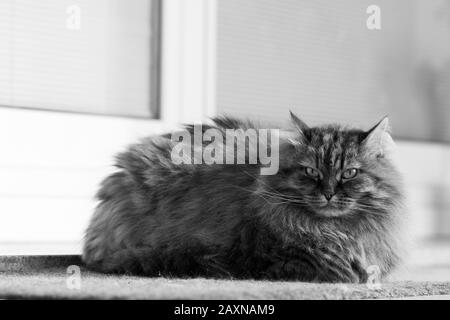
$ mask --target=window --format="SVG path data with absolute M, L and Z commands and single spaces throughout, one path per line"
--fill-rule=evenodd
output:
M 72 1 L 50 0 L 15 0 L 0 2 L 0 84 L 0 105 L 96 114 L 115 115 L 150 118 L 157 118 L 159 114 L 160 0 L 90 0 Z
M 397 1 L 381 0 L 374 2 L 356 0 L 336 1 L 323 1 L 229 0 L 219 1 L 218 32 L 218 63 L 217 98 L 219 111 L 237 115 L 261 115 L 261 119 L 268 119 L 280 123 L 285 120 L 289 109 L 297 112 L 307 123 L 315 124 L 333 121 L 369 127 L 384 115 L 389 114 L 395 137 L 411 140 L 450 142 L 450 5 L 448 1 L 404 0 Z M 371 31 L 366 28 L 366 8 L 374 3 L 381 8 L 381 30 Z

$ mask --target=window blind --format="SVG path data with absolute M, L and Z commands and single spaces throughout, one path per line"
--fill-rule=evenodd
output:
M 289 109 L 295 111 L 309 124 L 336 122 L 368 128 L 388 113 L 396 137 L 411 139 L 439 141 L 450 141 L 450 6 L 448 1 L 404 0 L 395 1 L 381 0 L 375 2 L 356 0 L 334 1 L 322 0 L 312 1 L 290 0 L 283 1 L 269 0 L 219 0 L 218 13 L 217 103 L 219 112 L 239 116 L 249 116 L 280 123 L 287 122 Z M 368 16 L 365 9 L 375 3 L 381 8 L 381 30 L 368 30 L 366 23 Z
M 157 90 L 150 90 L 157 87 L 158 75 L 158 27 L 158 1 L 144 0 L 123 1 L 119 0 L 11 0 L 0 2 L 0 105 L 76 112 L 143 117 L 155 117 L 157 113 Z

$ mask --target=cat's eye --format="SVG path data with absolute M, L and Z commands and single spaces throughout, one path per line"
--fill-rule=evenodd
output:
M 354 168 L 350 168 L 352 169 L 348 169 L 343 172 L 342 177 L 344 179 L 351 179 L 357 176 L 358 172 L 358 169 Z
M 306 175 L 311 176 L 309 177 L 315 178 L 319 177 L 319 172 L 316 170 L 310 167 L 306 167 L 305 170 Z

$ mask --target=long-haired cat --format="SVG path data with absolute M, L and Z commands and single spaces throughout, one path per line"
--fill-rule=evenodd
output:
M 292 128 L 282 131 L 279 150 L 280 168 L 276 175 L 260 175 L 260 165 L 236 165 L 176 164 L 170 159 L 173 142 L 168 135 L 147 138 L 117 156 L 118 171 L 104 180 L 98 193 L 99 204 L 86 232 L 83 258 L 88 267 L 103 272 L 117 272 L 153 276 L 157 275 L 191 277 L 195 276 L 293 280 L 327 282 L 366 282 L 368 266 L 376 265 L 384 277 L 399 263 L 401 244 L 398 228 L 401 223 L 401 198 L 400 177 L 391 160 L 392 140 L 388 132 L 388 118 L 384 119 L 368 131 L 349 129 L 336 125 L 309 127 L 291 112 Z M 224 117 L 215 119 L 213 127 L 219 130 L 255 127 L 250 122 Z

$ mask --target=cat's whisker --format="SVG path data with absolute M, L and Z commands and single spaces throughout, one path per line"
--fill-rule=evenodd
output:
M 255 192 L 255 190 L 250 190 L 242 187 L 236 186 L 235 187 L 240 189 L 251 193 L 256 195 L 257 196 L 258 196 L 264 200 L 269 204 L 276 204 L 274 203 L 270 201 L 266 198 L 266 196 L 265 198 L 263 193 Z
M 362 203 L 355 202 L 355 205 L 362 207 L 374 209 L 379 209 L 379 206 L 371 205 L 366 204 Z
M 290 197 L 285 195 L 272 194 L 266 191 L 256 191 L 259 193 L 264 194 L 271 197 L 276 198 L 287 200 L 291 202 L 302 203 L 309 204 L 314 203 L 319 204 L 323 202 L 316 201 L 318 202 L 313 202 Z
M 375 206 L 371 206 L 355 202 L 343 202 L 335 201 L 334 204 L 343 205 L 354 205 L 352 206 L 356 207 L 371 209 L 377 209 L 377 207 Z
M 248 172 L 242 169 L 241 170 L 241 171 L 254 179 L 265 186 L 267 188 L 273 192 L 282 196 L 285 196 L 285 194 L 280 193 L 280 192 L 269 185 L 260 179 L 259 179 L 255 176 Z M 293 196 L 291 197 L 301 199 L 300 197 Z
M 311 196 L 303 195 L 302 197 L 306 199 L 311 200 L 322 201 L 322 197 L 318 196 Z
M 310 203 L 314 203 L 319 204 L 323 203 L 323 200 L 318 197 L 307 196 L 307 195 L 298 196 L 286 194 L 281 193 L 275 190 L 275 194 L 282 197 L 287 198 L 294 200 L 305 201 L 303 202 Z M 269 193 L 269 191 L 257 191 L 260 192 L 265 192 Z M 270 189 L 274 190 L 273 188 Z
M 272 199 L 282 200 L 283 201 L 279 203 L 290 203 L 302 205 L 306 206 L 310 204 L 311 204 L 311 202 L 305 201 L 301 201 L 297 199 L 291 199 L 287 197 L 282 197 L 278 195 L 262 191 L 259 191 L 254 193 L 260 196 L 266 196 Z
M 262 195 L 260 193 L 259 196 L 263 198 L 265 200 L 270 204 L 274 205 L 283 204 L 289 204 L 294 203 L 300 205 L 308 205 L 305 203 L 300 203 L 287 200 L 282 201 L 278 202 L 274 202 L 270 201 Z M 274 199 L 282 200 L 284 199 L 275 198 Z
M 345 204 L 354 204 L 363 207 L 377 209 L 380 207 L 378 206 L 362 202 L 359 202 L 354 200 L 350 198 L 342 198 L 344 199 L 336 200 L 336 202 L 337 202 Z
M 252 193 L 262 198 L 267 202 L 271 204 L 281 204 L 292 203 L 305 205 L 305 206 L 311 203 L 310 201 L 300 201 L 300 199 L 292 198 L 286 195 L 284 195 L 280 193 L 270 193 L 269 191 L 259 190 L 251 190 L 243 187 L 237 186 L 233 186 L 235 187 L 242 190 Z M 278 203 L 268 201 L 268 200 L 265 196 L 266 196 L 270 198 L 278 200 L 282 200 L 282 202 L 276 202 Z

